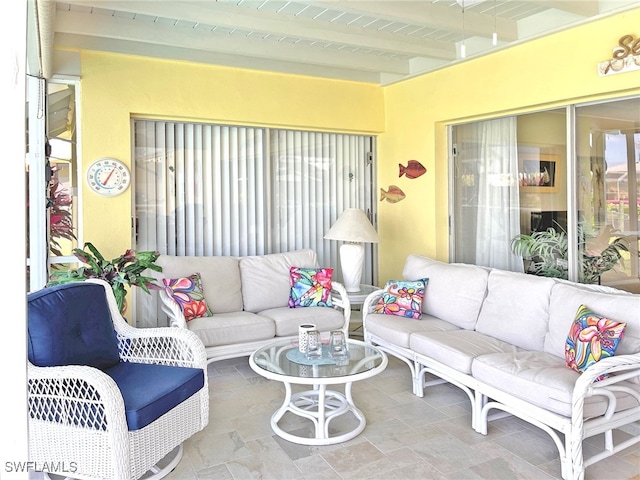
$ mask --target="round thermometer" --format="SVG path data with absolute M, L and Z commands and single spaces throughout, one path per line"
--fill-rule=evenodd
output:
M 128 187 L 131 180 L 131 176 L 129 170 L 125 164 L 118 160 L 113 158 L 103 158 L 93 162 L 89 167 L 86 178 L 89 186 L 93 191 L 101 195 L 108 196 L 115 196 L 124 192 Z

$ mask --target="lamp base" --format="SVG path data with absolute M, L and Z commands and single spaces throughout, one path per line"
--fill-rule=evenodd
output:
M 358 292 L 360 289 L 360 284 L 364 262 L 364 246 L 360 243 L 344 243 L 340 248 L 340 259 L 344 286 L 347 292 Z

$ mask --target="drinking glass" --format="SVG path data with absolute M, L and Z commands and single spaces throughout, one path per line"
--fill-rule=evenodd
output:
M 347 347 L 346 336 L 342 330 L 335 330 L 330 333 L 329 349 L 329 353 L 331 358 L 336 361 L 342 361 L 348 358 L 349 353 Z
M 311 360 L 318 359 L 322 358 L 322 346 L 320 332 L 317 330 L 311 330 L 307 332 L 307 342 L 306 355 L 307 359 Z

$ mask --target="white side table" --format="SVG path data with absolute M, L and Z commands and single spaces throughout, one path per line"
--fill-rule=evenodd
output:
M 364 302 L 368 295 L 377 290 L 379 290 L 379 287 L 372 285 L 364 284 L 360 284 L 360 290 L 356 292 L 347 292 L 347 296 L 350 302 L 352 313 L 354 306 L 362 306 Z M 361 330 L 362 326 L 361 324 L 354 329 L 349 331 L 349 336 L 358 336 L 362 337 L 363 335 Z M 335 305 L 339 307 L 343 307 L 340 297 L 332 297 L 332 301 Z

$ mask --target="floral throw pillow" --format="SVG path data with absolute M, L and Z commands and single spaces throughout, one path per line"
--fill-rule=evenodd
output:
M 581 305 L 577 312 L 576 317 L 570 328 L 565 347 L 565 358 L 567 366 L 580 373 L 584 372 L 587 368 L 603 358 L 613 356 L 626 328 L 626 323 L 615 321 L 593 312 L 586 305 Z M 606 376 L 602 375 L 597 379 L 600 380 Z
M 374 307 L 374 313 L 388 314 L 400 316 L 408 318 L 420 319 L 422 315 L 422 303 L 424 296 L 425 288 L 428 281 L 427 278 L 415 281 L 388 281 L 385 286 L 382 296 Z
M 313 306 L 332 307 L 331 290 L 332 286 L 331 281 L 333 269 L 329 268 L 312 268 L 290 267 L 290 279 L 291 289 L 288 304 L 290 308 L 309 307 Z
M 162 279 L 167 295 L 175 301 L 180 307 L 184 315 L 187 322 L 196 318 L 211 316 L 212 312 L 209 307 L 204 297 L 202 287 L 200 274 L 195 272 L 192 276 L 173 279 L 166 278 Z

